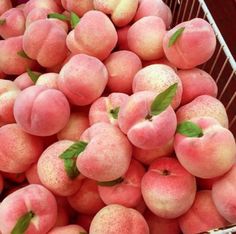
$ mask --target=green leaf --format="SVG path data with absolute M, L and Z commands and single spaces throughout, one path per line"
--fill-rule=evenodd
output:
M 36 83 L 38 79 L 41 74 L 42 73 L 38 73 L 37 71 L 37 73 L 32 71 L 31 69 L 27 69 L 27 73 L 32 81 L 33 81 L 34 85 Z
M 162 112 L 171 104 L 172 100 L 176 93 L 178 84 L 176 83 L 172 85 L 164 91 L 158 95 L 156 97 L 152 103 L 151 106 L 151 116 L 154 116 L 160 114 Z
M 73 28 L 74 29 L 79 22 L 80 20 L 79 16 L 75 13 L 73 12 L 71 12 L 71 16 L 70 20 L 71 28 Z
M 0 19 L 0 25 L 4 25 L 6 23 L 6 19 Z
M 64 164 L 65 170 L 69 178 L 74 179 L 79 175 L 79 172 L 76 166 L 76 160 L 74 159 L 64 159 Z
M 196 124 L 192 122 L 188 121 L 185 121 L 177 125 L 177 129 L 176 132 L 189 137 L 199 137 L 203 136 L 203 132 L 201 128 Z
M 52 13 L 48 14 L 47 18 L 58 19 L 64 21 L 68 21 L 69 20 L 68 17 L 62 14 L 56 13 Z
M 24 233 L 27 229 L 30 224 L 31 220 L 34 216 L 34 213 L 31 211 L 27 213 L 26 214 L 19 218 L 15 226 L 11 232 L 11 234 L 24 234 Z
M 24 58 L 31 59 L 24 51 L 25 50 L 21 50 L 17 52 L 17 56 L 18 55 Z
M 118 119 L 118 115 L 120 108 L 121 107 L 117 107 L 115 108 L 111 110 L 110 109 L 110 113 L 114 119 Z
M 122 183 L 124 180 L 122 177 L 119 177 L 119 178 L 112 181 L 97 182 L 97 183 L 99 186 L 103 186 L 110 187 L 115 185 L 118 184 Z
M 186 27 L 182 27 L 180 28 L 171 36 L 169 40 L 168 47 L 170 47 L 176 43 L 176 42 L 183 32 L 185 28 Z

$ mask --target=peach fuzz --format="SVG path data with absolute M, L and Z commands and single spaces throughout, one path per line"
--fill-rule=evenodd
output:
M 197 117 L 211 117 L 216 119 L 223 127 L 228 128 L 228 118 L 225 107 L 224 106 L 219 100 L 211 96 L 207 95 L 203 95 L 196 97 L 194 100 L 187 104 L 182 106 L 177 110 L 176 114 L 178 122 L 179 123 Z
M 177 74 L 181 80 L 183 88 L 183 92 L 182 96 L 181 105 L 187 104 L 188 103 L 192 101 L 197 97 L 203 95 L 208 95 L 216 98 L 218 90 L 216 83 L 212 77 L 206 72 L 205 71 L 198 68 L 193 68 L 195 69 L 185 70 L 179 70 L 178 69 Z
M 61 0 L 61 3 L 64 8 L 65 9 L 70 12 L 74 12 L 75 13 L 80 17 L 81 17 L 87 12 L 94 9 L 93 0 Z
M 149 165 L 156 159 L 163 156 L 168 156 L 172 154 L 174 152 L 173 139 L 171 139 L 168 143 L 158 147 L 158 148 L 151 150 L 145 150 L 134 146 L 133 149 L 133 157 L 137 160 L 144 164 Z
M 59 79 L 59 75 L 58 73 L 54 73 L 50 72 L 52 73 L 47 73 L 41 74 L 35 84 L 39 86 L 42 86 L 53 89 L 58 89 L 57 83 L 58 77 Z
M 102 200 L 99 195 L 97 182 L 93 180 L 85 178 L 82 182 L 82 183 L 79 189 L 76 193 L 72 195 L 67 197 L 69 203 L 72 208 L 78 212 L 81 213 L 85 214 L 90 215 L 96 214 L 99 210 L 105 206 L 104 202 Z
M 69 196 L 77 192 L 80 187 L 82 179 L 82 176 L 77 176 L 76 178 L 72 179 L 68 176 L 65 169 L 64 160 L 58 157 L 75 142 L 67 140 L 63 140 L 55 143 L 48 147 L 41 155 L 39 159 L 37 164 L 38 174 L 39 178 L 43 185 L 55 194 L 61 196 Z
M 94 101 L 90 107 L 89 114 L 89 119 L 90 125 L 95 124 L 93 123 L 103 122 L 110 123 L 116 126 L 118 126 L 118 121 L 117 121 L 119 109 L 121 105 L 127 101 L 129 96 L 123 93 L 111 93 L 109 96 L 105 97 L 101 97 Z
M 14 81 L 13 81 L 20 90 L 24 90 L 24 89 L 34 85 L 34 83 L 29 76 L 27 72 L 25 72 L 15 78 Z
M 104 202 L 106 205 L 113 204 L 117 204 L 132 208 L 136 207 L 141 201 L 142 196 L 141 193 L 141 182 L 142 178 L 145 173 L 145 169 L 142 165 L 142 164 L 135 160 L 132 160 L 128 169 L 124 176 L 122 177 L 123 181 L 113 186 L 103 186 L 99 185 L 98 188 L 99 193 L 101 198 Z
M 220 215 L 215 206 L 212 199 L 212 195 L 211 190 L 203 190 L 198 192 L 197 191 L 195 200 L 192 206 L 184 215 L 179 218 L 179 224 L 181 229 L 184 234 L 190 234 L 204 232 L 217 228 L 225 226 L 229 223 Z M 221 190 L 221 194 L 223 193 Z
M 42 184 L 38 175 L 37 168 L 37 162 L 33 164 L 32 164 L 28 170 L 26 172 L 25 170 L 25 175 L 29 184 L 39 184 L 43 185 Z
M 84 151 L 78 156 L 76 164 L 79 171 L 85 176 L 91 179 L 98 181 L 111 181 L 116 179 L 124 175 L 128 169 L 131 160 L 132 152 L 132 147 L 125 135 L 116 127 L 110 124 L 106 123 L 96 123 L 86 130 L 81 136 L 80 140 L 88 143 Z
M 193 204 L 196 192 L 196 182 L 195 177 L 182 167 L 180 163 L 174 158 L 166 157 L 162 157 L 155 160 L 150 166 L 148 171 L 144 176 L 142 180 L 141 187 L 143 197 L 146 204 L 149 209 L 156 215 L 160 217 L 165 218 L 171 219 L 176 218 L 184 214 Z
M 104 60 L 109 55 L 116 45 L 117 41 L 117 34 L 116 30 L 114 26 L 108 17 L 104 13 L 97 11 L 92 10 L 84 14 L 79 23 L 75 28 L 74 34 L 74 38 L 77 45 L 77 49 L 70 52 L 75 53 L 84 53 L 96 57 L 101 60 Z
M 22 127 L 24 131 L 25 131 L 33 135 L 44 136 L 49 136 L 55 134 L 64 128 L 69 119 L 70 113 L 70 107 L 68 102 L 65 96 L 59 90 L 51 89 L 46 88 L 41 86 L 32 86 L 25 89 L 18 95 L 14 105 L 14 116 L 18 125 Z M 63 115 L 60 114 L 63 113 Z
M 198 18 L 193 19 L 179 24 L 166 33 L 163 42 L 163 48 L 166 56 L 168 60 L 178 68 L 183 69 L 190 69 L 204 63 L 210 59 L 213 54 L 215 50 L 216 44 L 216 37 L 212 28 L 210 24 L 206 21 L 202 19 Z M 185 28 L 183 32 L 173 45 L 169 47 L 169 41 L 173 34 L 182 27 Z
M 56 220 L 57 211 L 57 207 L 55 197 L 47 189 L 40 185 L 29 185 L 16 191 L 9 195 L 4 199 L 0 205 L 0 229 L 3 234 L 11 233 L 17 222 L 21 217 L 31 212 L 32 217 L 26 230 L 25 234 L 38 234 L 47 233 L 53 226 Z
M 69 61 L 63 66 L 59 74 L 58 85 L 59 89 L 65 94 L 71 103 L 77 105 L 81 105 L 81 106 L 90 104 L 94 101 L 99 97 L 100 97 L 104 90 L 106 86 L 108 79 L 108 73 L 105 66 L 101 61 L 94 57 L 88 55 L 82 54 L 72 56 Z
M 134 18 L 134 21 L 136 21 L 144 17 L 149 16 L 157 16 L 161 18 L 164 22 L 166 26 L 166 28 L 169 28 L 172 21 L 172 14 L 170 8 L 161 0 L 154 0 L 156 1 L 150 0 L 141 0 L 139 4 L 139 5 L 138 9 Z
M 22 130 L 18 125 L 13 123 L 14 124 L 9 124 L 5 125 L 0 128 L 0 150 L 0 170 L 5 172 L 14 173 L 21 173 L 28 169 L 32 163 L 36 162 L 43 150 L 43 143 L 41 139 L 35 136 L 30 135 Z
M 0 52 L 1 50 L 0 59 L 0 70 L 4 73 L 8 75 L 19 75 L 23 73 L 27 70 L 27 68 L 33 69 L 36 64 L 36 62 L 30 59 L 20 56 L 18 53 L 22 52 L 23 48 L 23 36 L 19 36 L 17 37 L 12 37 L 5 40 L 0 40 Z
M 229 172 L 213 183 L 212 190 L 212 195 L 213 201 L 218 211 L 225 219 L 231 223 L 235 223 L 236 221 L 236 215 L 235 210 L 236 204 L 236 200 L 234 195 L 236 190 L 236 185 L 235 181 L 236 175 L 236 164 L 234 164 L 234 165 Z
M 7 11 L 3 13 L 0 17 L 0 19 L 5 20 L 6 20 L 4 24 L 0 25 L 0 36 L 5 39 L 11 37 L 23 35 L 25 30 L 25 19 L 22 9 L 12 8 Z
M 189 137 L 178 133 L 175 135 L 174 144 L 175 152 L 178 159 L 182 166 L 192 174 L 198 177 L 203 178 L 212 178 L 223 175 L 225 173 L 232 167 L 235 161 L 236 157 L 236 145 L 234 137 L 232 133 L 228 129 L 224 128 L 220 125 L 218 121 L 213 118 L 209 117 L 192 118 L 190 121 L 198 125 L 202 130 L 202 136 L 196 137 Z
M 110 54 L 110 55 L 104 62 L 105 65 L 108 71 L 109 77 L 108 83 L 107 86 L 110 91 L 115 92 L 121 92 L 129 94 L 131 94 L 132 90 L 132 85 L 133 79 L 136 73 L 142 68 L 142 64 L 141 61 L 138 56 L 134 53 L 130 51 L 125 50 L 121 50 Z M 128 68 L 127 64 L 129 64 Z
M 117 28 L 118 41 L 117 42 L 117 49 L 120 50 L 129 50 L 129 48 L 127 38 L 128 31 L 131 25 L 127 25 L 127 26 L 121 28 Z
M 146 61 L 163 58 L 164 54 L 163 47 L 162 48 L 163 39 L 166 33 L 165 25 L 163 21 L 160 17 L 154 16 L 149 16 L 142 18 L 133 24 L 129 29 L 127 37 L 129 49 L 134 52 L 143 60 L 148 60 Z
M 57 138 L 60 140 L 69 140 L 76 141 L 80 139 L 80 137 L 85 130 L 89 127 L 89 123 L 88 114 L 84 112 L 80 111 L 75 111 L 77 112 L 72 112 L 68 121 L 66 125 L 62 130 L 57 133 Z
M 180 105 L 182 94 L 182 83 L 180 79 L 176 73 L 174 72 L 172 68 L 166 65 L 162 64 L 153 64 L 155 65 L 150 65 L 138 71 L 134 77 L 132 86 L 133 90 L 134 93 L 142 91 L 153 91 L 157 94 L 161 93 L 171 85 L 175 83 L 179 83 L 178 84 L 177 90 L 175 96 L 172 101 L 171 106 L 175 109 Z
M 91 223 L 91 225 L 89 231 L 90 234 L 105 234 L 103 233 L 115 234 L 119 233 L 126 234 L 149 234 L 149 229 L 147 224 L 143 216 L 137 211 L 131 208 L 127 208 L 123 206 L 115 204 L 111 205 L 109 205 L 100 210 L 95 216 Z
M 2 175 L 0 173 L 0 194 L 1 194 L 4 188 L 4 179 Z
M 0 109 L 0 126 L 3 126 L 4 124 L 15 123 L 15 119 L 13 113 L 13 107 L 16 99 L 20 91 L 18 88 L 12 81 L 8 80 L 0 80 L 0 104 L 1 102 Z
M 7 11 L 8 10 L 12 8 L 12 5 L 11 0 L 0 0 L 0 15 Z
M 149 119 L 151 104 L 157 95 L 153 92 L 149 91 L 143 91 L 135 93 L 129 97 L 128 101 L 123 104 L 120 109 L 118 116 L 118 123 L 120 128 L 127 136 L 133 145 L 137 147 L 142 149 L 149 150 L 155 149 L 168 143 L 173 137 L 175 133 L 177 122 L 174 110 L 169 106 L 162 112 L 158 115 L 154 115 L 151 119 Z
M 178 219 L 167 219 L 159 217 L 152 213 L 151 211 L 147 210 L 144 214 L 144 218 L 145 218 L 148 224 L 150 230 L 150 234 L 180 234 L 181 232 L 178 221 Z
M 63 28 L 55 22 L 51 20 L 47 19 L 41 19 L 43 20 L 38 20 L 30 24 L 26 30 L 23 37 L 23 48 L 27 55 L 31 58 L 36 60 L 41 66 L 46 67 L 52 67 L 63 62 L 66 57 L 67 53 L 66 40 L 67 34 Z M 44 30 L 38 30 L 42 28 Z
M 48 234 L 75 234 L 86 233 L 85 229 L 82 227 L 78 225 L 72 224 L 70 225 L 58 227 L 56 227 L 49 231 Z
M 114 24 L 118 27 L 126 26 L 132 20 L 135 15 L 136 11 L 137 10 L 139 1 L 137 0 L 113 0 L 109 1 L 103 0 L 95 0 L 93 1 L 95 9 L 103 12 L 106 14 L 111 15 L 111 18 Z

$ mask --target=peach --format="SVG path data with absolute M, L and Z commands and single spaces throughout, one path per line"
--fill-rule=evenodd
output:
M 154 92 L 148 91 L 144 91 L 135 93 L 129 97 L 128 101 L 123 104 L 120 109 L 118 117 L 118 123 L 120 128 L 127 136 L 133 145 L 137 147 L 142 149 L 149 150 L 155 149 L 168 143 L 173 137 L 175 133 L 177 122 L 174 110 L 169 106 L 158 115 L 151 115 L 151 105 L 156 96 Z
M 235 223 L 236 219 L 235 206 L 236 208 L 236 200 L 234 195 L 236 190 L 236 185 L 235 181 L 236 175 L 236 164 L 234 164 L 234 165 L 229 172 L 213 183 L 212 190 L 212 195 L 213 201 L 218 211 L 225 219 L 231 223 Z
M 132 87 L 133 79 L 136 73 L 142 68 L 142 64 L 140 59 L 139 58 L 135 53 L 125 50 L 121 50 L 110 54 L 110 55 L 104 62 L 105 65 L 108 71 L 109 77 L 108 83 L 107 86 L 111 92 L 121 92 L 129 94 L 132 92 Z M 129 66 L 126 65 L 129 64 Z
M 75 28 L 74 35 L 74 39 L 77 45 L 77 49 L 70 52 L 75 53 L 84 53 L 96 57 L 101 60 L 104 60 L 111 52 L 114 48 L 117 42 L 117 34 L 116 30 L 114 26 L 110 20 L 104 13 L 97 11 L 92 10 L 84 14 L 79 23 Z
M 69 140 L 76 141 L 80 139 L 80 137 L 85 130 L 89 127 L 89 121 L 87 113 L 79 111 L 75 112 L 72 112 L 70 116 L 69 120 L 66 125 L 62 130 L 57 133 L 57 138 L 60 140 L 65 140 L 63 139 Z
M 101 198 L 104 202 L 106 205 L 113 204 L 117 204 L 122 205 L 126 207 L 136 207 L 141 201 L 141 182 L 142 178 L 145 173 L 145 170 L 141 163 L 133 159 L 131 162 L 129 167 L 126 173 L 122 178 L 122 179 L 119 183 L 112 186 L 100 185 L 98 186 L 98 190 Z
M 234 137 L 232 133 L 227 129 L 221 126 L 218 121 L 213 118 L 209 117 L 191 118 L 190 122 L 194 123 L 200 128 L 201 132 L 199 135 L 190 136 L 183 134 L 177 130 L 177 134 L 175 135 L 174 144 L 175 152 L 178 159 L 182 166 L 192 174 L 198 177 L 203 178 L 211 178 L 223 175 L 225 173 L 232 167 L 235 161 L 236 157 L 236 145 Z
M 1 20 L 5 20 L 5 24 L 4 22 L 1 26 L 0 24 L 0 36 L 5 39 L 11 37 L 23 35 L 23 34 L 25 30 L 25 19 L 22 9 L 12 8 L 2 14 L 0 17 Z
M 0 166 L 0 170 L 5 172 L 14 173 L 21 173 L 25 171 L 29 168 L 31 164 L 37 161 L 39 157 L 43 150 L 43 143 L 41 139 L 35 136 L 30 135 L 22 130 L 19 125 L 12 123 L 14 124 L 9 124 L 5 125 L 0 128 Z
M 210 190 L 197 191 L 195 200 L 193 206 L 182 216 L 179 219 L 180 228 L 184 234 L 191 234 L 196 233 L 205 232 L 211 229 L 222 227 L 228 224 L 226 220 L 220 215 L 215 206 L 212 199 L 212 195 Z M 222 195 L 222 190 L 221 193 Z
M 166 33 L 163 42 L 163 48 L 166 56 L 168 60 L 178 68 L 183 69 L 190 69 L 204 63 L 210 59 L 213 54 L 215 50 L 216 44 L 216 37 L 212 28 L 210 24 L 205 20 L 198 18 L 193 19 L 179 24 Z M 177 31 L 181 32 L 177 30 L 183 30 L 179 36 L 171 46 L 170 40 Z
M 8 80 L 0 80 L 0 104 L 1 102 L 0 109 L 0 126 L 5 125 L 3 124 L 15 123 L 15 119 L 13 113 L 13 107 L 16 99 L 20 91 L 18 88 L 12 81 Z
M 8 75 L 19 75 L 25 72 L 28 68 L 32 69 L 36 64 L 35 61 L 32 60 L 26 57 L 19 55 L 22 53 L 23 49 L 23 36 L 20 36 L 16 37 L 12 37 L 5 40 L 0 40 L 0 52 L 1 50 L 0 59 L 0 70 L 4 73 Z
M 166 26 L 166 28 L 169 28 L 172 21 L 172 14 L 170 8 L 161 0 L 154 0 L 156 1 L 150 0 L 141 0 L 139 4 L 139 6 L 135 16 L 134 19 L 136 21 L 144 17 L 149 16 L 157 16 L 161 18 L 164 22 Z
M 171 139 L 168 143 L 157 148 L 152 150 L 145 150 L 134 146 L 133 149 L 133 157 L 137 160 L 144 164 L 149 165 L 156 159 L 163 156 L 168 156 L 172 154 L 174 150 L 173 143 L 173 139 Z
M 122 50 L 129 50 L 128 42 L 127 39 L 128 31 L 130 27 L 130 25 L 128 25 L 126 26 L 121 28 L 117 28 L 118 41 L 117 42 L 117 49 Z
M 69 196 L 77 192 L 80 187 L 82 179 L 82 176 L 79 175 L 73 178 L 69 177 L 68 172 L 67 174 L 66 168 L 65 161 L 59 157 L 67 148 L 73 144 L 73 141 L 63 140 L 64 141 L 59 141 L 53 144 L 46 149 L 41 155 L 39 159 L 37 164 L 38 174 L 39 178 L 43 185 L 55 194 L 61 196 Z
M 48 234 L 71 234 L 86 233 L 85 229 L 82 227 L 78 225 L 73 224 L 69 225 L 60 227 L 56 227 L 49 231 Z
M 90 125 L 95 124 L 93 123 L 103 122 L 110 123 L 116 126 L 118 126 L 118 122 L 117 120 L 120 106 L 128 99 L 128 95 L 127 95 L 123 93 L 111 93 L 109 96 L 105 97 L 101 97 L 94 101 L 91 106 L 89 112 L 89 119 Z
M 61 0 L 61 3 L 65 10 L 76 13 L 79 17 L 81 17 L 87 12 L 94 9 L 93 2 L 93 0 Z
M 178 86 L 176 94 L 172 101 L 172 105 L 173 109 L 175 109 L 180 105 L 182 94 L 182 84 L 180 79 L 176 73 L 174 72 L 172 68 L 166 65 L 162 64 L 153 64 L 155 65 L 150 65 L 146 67 L 145 67 L 136 73 L 133 80 L 133 91 L 134 93 L 142 91 L 153 91 L 157 94 L 161 93 L 163 91 L 169 87 L 171 85 L 178 82 Z
M 36 82 L 36 85 L 42 86 L 53 89 L 58 89 L 57 82 L 59 75 L 58 73 L 54 73 L 50 72 L 52 73 L 45 73 L 39 76 L 39 77 Z
M 136 11 L 138 7 L 138 0 L 113 0 L 109 1 L 103 0 L 93 0 L 95 9 L 103 12 L 110 15 L 113 22 L 116 26 L 121 27 L 127 25 L 132 20 L 135 15 Z
M 197 117 L 211 117 L 216 119 L 223 127 L 228 128 L 228 118 L 224 105 L 217 99 L 211 96 L 207 95 L 203 95 L 196 97 L 194 100 L 187 104 L 179 108 L 176 113 L 178 123 Z
M 218 90 L 216 83 L 212 77 L 206 72 L 200 69 L 196 68 L 193 69 L 187 70 L 179 70 L 178 69 L 177 74 L 181 80 L 183 88 L 183 92 L 182 96 L 181 105 L 184 105 L 192 101 L 197 97 L 203 95 L 208 95 L 216 98 Z
M 130 28 L 127 35 L 128 45 L 131 51 L 135 52 L 142 60 L 148 60 L 146 61 L 163 58 L 164 54 L 163 47 L 162 48 L 163 39 L 166 33 L 166 27 L 163 21 L 160 17 L 154 16 L 147 16 L 143 18 L 142 18 L 133 24 Z
M 64 29 L 56 23 L 50 20 L 46 19 L 41 19 L 43 20 L 38 20 L 30 24 L 26 30 L 23 37 L 23 46 L 24 50 L 29 57 L 38 61 L 39 64 L 44 67 L 52 67 L 64 61 L 66 57 L 67 53 L 66 40 L 67 35 Z M 42 29 L 44 30 L 39 30 Z
M 0 173 L 0 194 L 1 194 L 4 188 L 4 179 L 2 175 Z
M 39 184 L 43 185 L 42 184 L 38 175 L 37 168 L 37 163 L 33 163 L 35 164 L 32 164 L 30 168 L 25 172 L 25 175 L 29 184 Z
M 12 8 L 12 5 L 11 0 L 0 0 L 0 15 L 7 11 L 8 10 Z
M 41 86 L 32 86 L 23 90 L 18 96 L 15 102 L 14 107 L 14 116 L 17 122 L 23 129 L 25 131 L 33 135 L 44 136 L 49 136 L 55 134 L 63 129 L 69 119 L 70 113 L 70 107 L 68 102 L 65 96 L 59 90 L 51 89 L 46 88 Z M 60 114 L 63 113 L 63 115 Z
M 108 80 L 108 73 L 103 63 L 96 58 L 88 55 L 83 54 L 79 54 L 73 56 L 62 68 L 59 75 L 58 84 L 59 89 L 64 93 L 72 104 L 79 105 L 86 105 L 90 104 L 94 101 L 99 97 L 100 97 L 104 90 Z
M 150 234 L 180 234 L 181 232 L 178 221 L 178 219 L 167 219 L 159 217 L 152 213 L 151 211 L 147 210 L 144 214 L 144 216 L 148 224 L 150 230 Z
M 105 234 L 103 233 L 115 234 L 119 233 L 126 234 L 149 234 L 149 229 L 147 224 L 143 216 L 137 211 L 131 208 L 127 208 L 123 206 L 115 204 L 111 205 L 109 205 L 100 210 L 95 216 L 91 223 L 91 225 L 89 231 L 90 234 Z
M 146 204 L 149 209 L 156 215 L 162 218 L 172 219 L 180 216 L 184 214 L 193 204 L 196 192 L 196 181 L 194 176 L 184 169 L 181 165 L 175 158 L 166 157 L 162 157 L 155 160 L 150 166 L 148 171 L 144 176 L 142 180 L 141 187 L 143 197 Z
M 34 83 L 31 79 L 28 73 L 29 72 L 25 72 L 15 78 L 14 81 L 14 82 L 19 89 L 22 90 L 31 86 L 35 84 Z
M 106 123 L 96 123 L 86 130 L 81 136 L 80 140 L 88 143 L 85 149 L 79 156 L 76 163 L 79 171 L 85 176 L 91 179 L 98 181 L 111 181 L 116 179 L 124 175 L 128 169 L 131 160 L 132 150 L 131 145 L 125 135 L 116 127 L 110 124 Z
M 0 229 L 3 234 L 12 233 L 38 234 L 47 233 L 53 226 L 56 220 L 57 211 L 57 207 L 55 197 L 47 189 L 40 185 L 29 185 L 16 191 L 6 197 L 2 202 L 0 206 Z M 21 224 L 19 229 L 19 220 Z M 24 218 L 24 220 L 21 219 Z
M 102 200 L 99 195 L 97 182 L 93 180 L 87 178 L 83 180 L 81 185 L 78 191 L 74 194 L 68 197 L 67 196 L 68 201 L 72 208 L 76 210 L 78 212 L 89 215 L 96 214 L 99 210 L 105 206 L 104 202 Z
M 5 75 L 0 69 L 0 79 L 4 79 L 6 77 L 6 73 Z

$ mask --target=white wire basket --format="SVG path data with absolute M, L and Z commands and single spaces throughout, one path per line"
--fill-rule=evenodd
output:
M 196 17 L 202 18 L 208 21 L 212 26 L 215 32 L 217 39 L 217 44 L 215 52 L 211 59 L 206 63 L 199 67 L 212 75 L 216 82 L 218 87 L 218 98 L 224 105 L 226 109 L 229 119 L 229 127 L 236 139 L 236 63 L 221 33 L 204 0 L 163 0 L 171 8 L 173 16 L 173 20 L 172 25 L 173 26 L 181 22 L 189 20 Z M 229 234 L 236 233 L 236 224 L 232 224 L 232 225 L 208 231 L 201 233 L 218 234 Z

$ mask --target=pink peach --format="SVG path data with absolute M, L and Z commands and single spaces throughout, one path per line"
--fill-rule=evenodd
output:
M 86 233 L 84 228 L 78 225 L 72 224 L 70 225 L 60 227 L 56 227 L 49 231 L 48 234 L 71 234 Z
M 37 163 L 33 163 L 35 164 L 32 164 L 30 168 L 25 172 L 25 175 L 29 184 L 39 184 L 43 185 L 42 184 L 38 175 L 37 168 Z
M 8 10 L 12 8 L 12 4 L 11 0 L 0 0 L 0 15 L 7 11 Z
M 58 89 L 57 83 L 58 77 L 59 79 L 59 74 L 57 73 L 45 73 L 41 75 L 40 75 L 36 82 L 36 85 L 42 86 L 53 89 Z
M 27 72 L 25 72 L 15 78 L 14 81 L 14 82 L 19 89 L 22 90 L 31 86 L 35 84 L 34 83 L 31 79 Z

